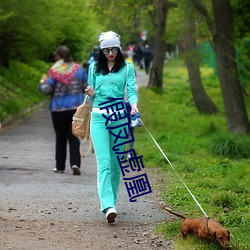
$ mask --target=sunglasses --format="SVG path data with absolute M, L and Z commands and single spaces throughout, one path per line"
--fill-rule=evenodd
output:
M 111 50 L 112 54 L 117 54 L 118 50 L 118 47 L 114 47 L 110 49 L 106 48 L 102 49 L 104 55 L 109 55 L 109 54 Z

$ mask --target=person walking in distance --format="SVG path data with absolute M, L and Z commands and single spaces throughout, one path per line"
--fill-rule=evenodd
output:
M 143 54 L 144 60 L 144 65 L 146 74 L 149 74 L 149 71 L 151 63 L 153 56 L 152 57 L 152 52 L 148 45 L 146 43 Z
M 56 61 L 49 71 L 47 76 L 42 78 L 39 87 L 40 90 L 43 94 L 51 96 L 49 107 L 51 113 L 52 121 L 56 137 L 55 155 L 56 165 L 53 171 L 56 173 L 64 173 L 66 166 L 67 142 L 69 142 L 69 149 L 70 165 L 73 171 L 73 175 L 80 175 L 81 173 L 80 169 L 81 159 L 79 150 L 80 142 L 72 133 L 72 118 L 77 108 L 84 101 L 84 91 L 86 87 L 87 79 L 87 74 L 80 65 L 73 61 L 69 48 L 63 45 L 57 48 L 54 55 Z
M 97 185 L 101 206 L 101 212 L 106 213 L 107 223 L 114 223 L 117 215 L 116 207 L 115 206 L 118 199 L 118 191 L 120 183 L 120 174 L 121 172 L 117 156 L 113 148 L 117 147 L 117 152 L 124 152 L 124 146 L 123 142 L 126 143 L 126 139 L 120 137 L 116 140 L 113 134 L 117 135 L 121 130 L 121 126 L 128 123 L 124 97 L 126 88 L 127 97 L 131 106 L 131 115 L 138 113 L 137 102 L 137 96 L 135 84 L 135 71 L 133 65 L 125 61 L 121 52 L 120 41 L 120 37 L 116 32 L 110 31 L 101 33 L 99 37 L 100 47 L 100 52 L 97 60 L 90 65 L 88 75 L 88 82 L 89 86 L 86 88 L 86 92 L 93 101 L 93 106 L 91 116 L 91 120 L 90 131 L 96 157 L 98 170 L 97 177 Z M 106 119 L 116 114 L 121 119 Z M 122 108 L 118 108 L 120 104 Z

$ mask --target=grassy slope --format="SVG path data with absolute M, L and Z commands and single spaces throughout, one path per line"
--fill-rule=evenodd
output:
M 12 62 L 8 70 L 4 68 L 0 68 L 0 122 L 4 122 L 9 115 L 12 115 L 16 117 L 20 117 L 20 112 L 28 108 L 32 108 L 36 104 L 40 103 L 46 97 L 39 92 L 38 87 L 39 81 L 42 75 L 48 71 L 48 65 L 42 62 L 34 62 L 29 65 L 18 62 Z
M 232 159 L 228 157 L 217 156 L 212 154 L 211 149 L 215 144 L 218 138 L 227 138 L 242 143 L 243 147 L 250 144 L 250 137 L 240 137 L 228 135 L 225 118 L 223 111 L 222 99 L 218 81 L 212 70 L 208 68 L 202 68 L 203 83 L 210 97 L 220 109 L 221 113 L 217 115 L 200 115 L 194 105 L 189 87 L 186 69 L 181 61 L 171 61 L 164 69 L 164 94 L 159 94 L 147 89 L 140 89 L 139 93 L 140 97 L 139 107 L 143 121 L 173 165 L 179 176 L 183 179 L 202 207 L 210 217 L 220 222 L 231 231 L 231 240 L 233 249 L 250 249 L 249 235 L 250 229 L 249 202 L 249 181 L 250 159 Z M 143 155 L 143 162 L 146 167 L 155 167 L 161 170 L 162 183 L 158 186 L 165 204 L 170 205 L 172 209 L 181 211 L 190 217 L 202 217 L 203 214 L 182 183 L 176 173 L 168 163 L 155 145 L 145 129 L 143 127 L 135 129 L 135 147 L 138 155 Z M 165 234 L 166 238 L 176 237 L 180 232 L 180 219 L 172 223 L 165 223 L 157 226 L 156 231 Z M 196 239 L 184 243 L 180 240 L 176 240 L 176 249 L 202 249 Z M 213 244 L 204 245 L 204 249 L 216 249 Z M 246 107 L 250 107 L 249 99 Z

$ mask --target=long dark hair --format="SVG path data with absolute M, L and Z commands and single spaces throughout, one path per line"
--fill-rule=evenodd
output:
M 72 56 L 71 53 L 68 47 L 64 45 L 62 45 L 58 47 L 54 53 L 55 60 L 62 59 L 65 61 L 63 62 L 72 62 L 73 58 L 72 60 Z
M 98 57 L 96 65 L 96 73 L 98 74 L 100 73 L 104 75 L 109 74 L 109 71 L 107 63 L 107 59 L 105 55 L 103 53 L 101 49 Z M 115 64 L 112 70 L 112 72 L 117 72 L 126 65 L 125 60 L 119 48 L 117 54 L 117 55 L 115 59 Z

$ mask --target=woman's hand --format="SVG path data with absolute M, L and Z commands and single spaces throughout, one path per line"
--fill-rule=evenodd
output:
M 87 86 L 87 89 L 86 87 L 85 91 L 88 96 L 90 96 L 94 97 L 95 96 L 95 92 L 93 88 L 91 86 Z
M 132 116 L 136 114 L 138 111 L 137 104 L 135 103 L 134 102 L 131 106 L 131 114 Z
M 40 82 L 41 84 L 45 83 L 46 79 L 47 81 L 47 76 L 48 75 L 44 74 L 41 79 Z

